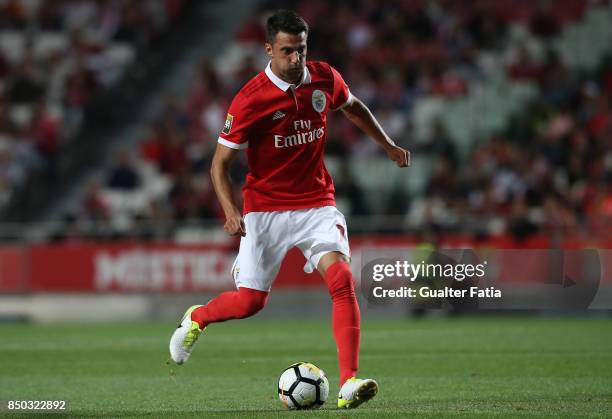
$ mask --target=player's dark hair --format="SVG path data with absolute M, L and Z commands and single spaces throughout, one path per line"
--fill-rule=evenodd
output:
M 268 43 L 272 44 L 278 32 L 283 32 L 296 35 L 302 32 L 308 33 L 309 27 L 305 20 L 294 12 L 289 10 L 282 9 L 277 11 L 267 19 L 266 28 L 266 39 Z

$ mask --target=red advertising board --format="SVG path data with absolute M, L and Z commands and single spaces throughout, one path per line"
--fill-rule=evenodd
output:
M 235 246 L 212 243 L 192 245 L 170 243 L 152 244 L 125 241 L 109 243 L 92 242 L 0 247 L 0 292 L 179 292 L 232 289 L 234 285 L 230 272 L 236 253 Z M 298 249 L 293 249 L 286 257 L 275 282 L 274 287 L 309 286 L 323 286 L 323 281 L 318 273 L 306 274 L 303 270 L 305 261 Z M 443 240 L 441 247 L 452 248 L 547 248 L 548 240 L 544 237 L 536 238 L 529 242 L 517 243 L 507 238 L 475 242 L 468 237 L 450 235 Z M 358 276 L 362 263 L 361 257 L 363 250 L 374 248 L 410 248 L 416 244 L 413 238 L 405 236 L 389 237 L 355 237 L 351 241 L 354 273 Z M 603 280 L 612 284 L 612 251 L 599 251 Z M 532 261 L 529 275 L 517 275 L 512 281 L 525 282 L 540 275 L 533 269 L 546 269 Z M 591 245 L 572 240 L 567 243 L 567 248 L 587 247 Z M 599 243 L 597 247 L 612 247 Z M 528 266 L 524 260 L 523 266 Z
M 27 289 L 29 280 L 29 272 L 28 249 L 20 246 L 6 246 L 0 248 L 0 292 L 20 292 Z

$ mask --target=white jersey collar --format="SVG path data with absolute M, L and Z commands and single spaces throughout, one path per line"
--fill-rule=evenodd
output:
M 311 81 L 311 77 L 308 68 L 304 67 L 303 77 L 299 85 L 296 86 L 281 79 L 272 72 L 271 67 L 271 63 L 270 61 L 265 69 L 265 73 L 270 80 L 281 90 L 286 91 L 292 86 L 296 88 L 303 84 L 309 84 Z

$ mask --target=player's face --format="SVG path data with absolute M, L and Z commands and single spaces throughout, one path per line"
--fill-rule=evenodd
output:
M 307 36 L 305 32 L 298 34 L 293 34 L 282 32 L 278 32 L 272 44 L 266 43 L 266 50 L 271 60 L 271 64 L 273 72 L 282 79 L 290 83 L 298 84 L 301 80 L 306 61 L 307 49 Z

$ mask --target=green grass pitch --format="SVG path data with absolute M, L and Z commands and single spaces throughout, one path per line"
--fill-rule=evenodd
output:
M 378 379 L 381 391 L 374 400 L 351 412 L 335 410 L 338 377 L 335 349 L 329 322 L 325 320 L 277 321 L 251 319 L 215 325 L 204 334 L 190 361 L 181 367 L 167 365 L 167 343 L 173 328 L 172 324 L 0 325 L 0 399 L 4 405 L 0 411 L 0 416 L 8 416 L 6 400 L 68 399 L 70 416 L 137 417 L 378 417 L 570 417 L 603 417 L 612 415 L 612 322 L 608 319 L 499 317 L 418 320 L 364 320 L 362 332 L 361 376 Z M 275 393 L 278 374 L 296 360 L 314 362 L 326 371 L 331 385 L 329 402 L 320 411 L 286 412 Z

